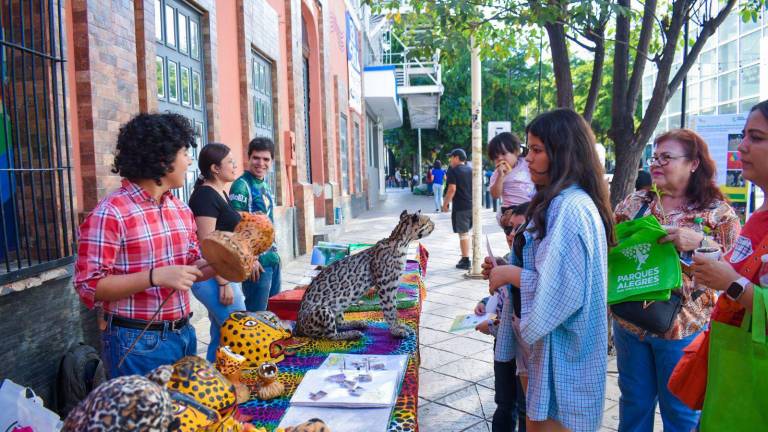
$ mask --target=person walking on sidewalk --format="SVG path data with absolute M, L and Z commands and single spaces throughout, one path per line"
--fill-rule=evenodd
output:
M 171 193 L 171 189 L 182 188 L 191 160 L 187 150 L 194 145 L 194 130 L 185 117 L 177 114 L 140 114 L 121 127 L 118 135 L 113 171 L 123 178 L 121 187 L 100 201 L 79 227 L 79 243 L 73 283 L 81 300 L 89 309 L 98 306 L 103 309 L 106 326 L 102 332 L 102 356 L 111 378 L 127 375 L 143 375 L 161 365 L 172 364 L 184 356 L 197 354 L 197 341 L 194 327 L 188 323 L 191 315 L 189 292 L 195 282 L 212 278 L 214 271 L 201 257 L 193 214 L 189 207 Z M 154 319 L 146 332 L 139 336 L 143 330 Z
M 202 240 L 215 230 L 232 232 L 241 219 L 240 214 L 231 207 L 225 186 L 235 180 L 237 165 L 228 146 L 218 143 L 209 143 L 200 151 L 198 162 L 201 175 L 189 200 L 189 206 L 195 216 L 198 239 Z M 228 281 L 219 276 L 192 285 L 192 293 L 207 309 L 210 320 L 210 341 L 206 357 L 208 361 L 215 362 L 219 343 L 221 326 L 232 312 L 246 310 L 241 283 Z
M 434 163 L 433 168 L 430 170 L 433 181 L 432 185 L 434 197 L 436 212 L 440 212 L 443 204 L 443 189 L 445 177 L 445 170 L 442 169 L 442 164 L 440 160 L 436 160 Z
M 272 192 L 265 180 L 266 176 L 269 172 L 274 159 L 274 143 L 269 138 L 257 137 L 250 142 L 248 148 L 248 169 L 233 184 L 230 191 L 230 201 L 233 208 L 238 211 L 266 214 L 274 225 L 273 211 L 274 203 Z M 243 282 L 243 290 L 245 297 L 245 306 L 248 311 L 262 311 L 266 310 L 269 298 L 279 293 L 281 285 L 281 271 L 280 258 L 275 243 L 269 250 L 260 255 L 252 279 Z
M 466 164 L 467 157 L 464 149 L 456 148 L 450 154 L 450 167 L 446 174 L 448 187 L 442 210 L 447 212 L 450 204 L 453 203 L 451 216 L 453 232 L 459 234 L 461 258 L 455 268 L 466 270 L 470 268 L 469 252 L 470 248 L 470 239 L 469 232 L 472 227 L 472 168 Z

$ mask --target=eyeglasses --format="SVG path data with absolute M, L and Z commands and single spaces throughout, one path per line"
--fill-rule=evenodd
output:
M 524 225 L 525 224 L 518 224 L 520 225 L 509 226 L 505 226 L 504 225 L 503 230 L 506 236 L 508 236 L 513 233 L 516 235 L 521 229 Z
M 671 160 L 674 160 L 688 157 L 684 155 L 671 155 L 667 153 L 663 153 L 660 155 L 654 155 L 648 159 L 648 165 L 658 164 L 660 166 L 665 166 L 669 164 Z

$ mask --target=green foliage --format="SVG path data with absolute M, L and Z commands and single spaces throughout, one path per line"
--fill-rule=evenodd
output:
M 538 63 L 526 60 L 527 54 L 525 49 L 513 49 L 502 59 L 493 59 L 482 61 L 482 94 L 483 142 L 487 141 L 486 133 L 488 121 L 512 121 L 512 131 L 522 139 L 526 122 L 531 120 L 537 113 L 538 76 L 539 72 Z M 462 53 L 457 50 L 456 55 L 442 59 L 444 93 L 440 105 L 441 116 L 437 130 L 422 130 L 422 159 L 426 163 L 439 159 L 445 162 L 450 151 L 455 148 L 464 148 L 471 157 L 471 85 L 469 49 L 466 45 Z M 418 131 L 410 128 L 406 104 L 404 124 L 401 128 L 385 131 L 385 142 L 403 166 L 410 167 L 418 151 Z M 554 92 L 551 65 L 542 64 L 542 76 L 543 110 L 554 107 Z

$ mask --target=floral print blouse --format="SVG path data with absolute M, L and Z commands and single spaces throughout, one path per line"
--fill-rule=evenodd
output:
M 651 214 L 659 220 L 660 224 L 695 229 L 697 219 L 701 217 L 703 226 L 709 228 L 708 239 L 712 239 L 722 247 L 724 252 L 730 250 L 738 237 L 741 227 L 739 219 L 732 207 L 727 202 L 717 200 L 704 210 L 695 210 L 691 207 L 672 209 L 662 209 L 655 193 L 639 190 L 627 197 L 615 210 L 616 223 L 634 219 L 644 204 L 649 203 L 645 215 Z M 669 331 L 661 337 L 665 339 L 681 339 L 691 335 L 706 327 L 717 298 L 715 291 L 701 285 L 697 285 L 692 281 L 690 268 L 683 264 L 683 288 L 679 292 L 684 296 L 681 311 Z M 614 319 L 623 328 L 639 336 L 643 336 L 648 332 L 614 315 Z M 685 296 L 685 292 L 696 294 L 692 296 Z

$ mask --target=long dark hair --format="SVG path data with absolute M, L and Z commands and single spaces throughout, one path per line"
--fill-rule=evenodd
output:
M 693 209 L 700 210 L 706 209 L 717 200 L 725 201 L 725 197 L 715 182 L 716 165 L 709 152 L 707 144 L 701 136 L 689 129 L 673 129 L 662 134 L 655 139 L 654 144 L 656 146 L 665 141 L 674 140 L 679 142 L 684 146 L 686 159 L 699 161 L 699 165 L 691 175 L 685 193 L 688 203 Z
M 524 154 L 521 140 L 515 135 L 509 132 L 502 132 L 491 139 L 488 144 L 488 156 L 491 161 L 495 160 L 497 156 L 508 153 L 511 153 L 517 156 L 524 156 Z
M 545 236 L 547 231 L 546 216 L 551 201 L 565 189 L 573 185 L 578 185 L 591 197 L 601 217 L 609 246 L 615 245 L 614 218 L 610 204 L 607 183 L 604 179 L 604 169 L 597 154 L 595 137 L 588 123 L 578 114 L 572 110 L 563 108 L 540 114 L 526 128 L 526 133 L 538 137 L 544 144 L 549 160 L 549 173 L 550 182 L 547 186 L 540 188 L 532 200 L 528 212 L 528 219 L 534 222 L 539 240 Z
M 221 165 L 222 161 L 231 151 L 227 145 L 219 143 L 209 143 L 202 148 L 198 157 L 198 165 L 201 175 L 196 181 L 194 187 L 196 188 L 203 184 L 205 180 L 211 180 L 213 177 L 211 170 L 211 165 Z

